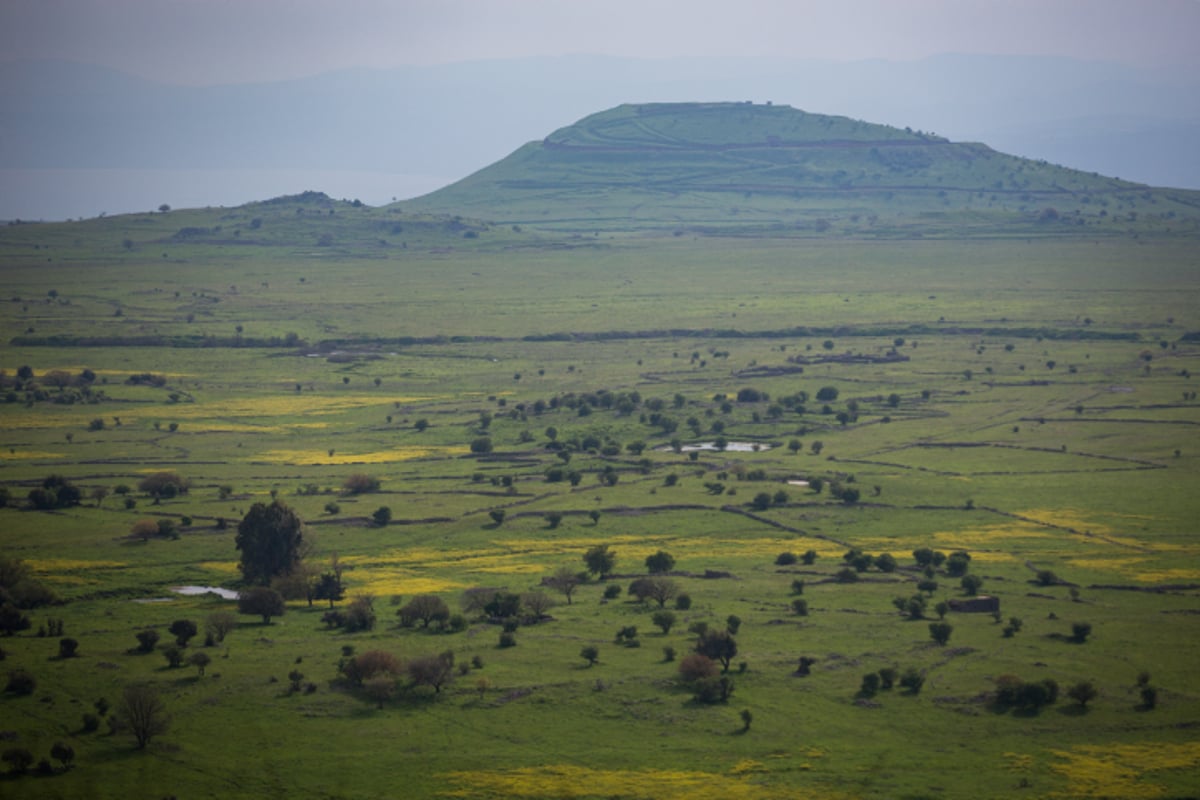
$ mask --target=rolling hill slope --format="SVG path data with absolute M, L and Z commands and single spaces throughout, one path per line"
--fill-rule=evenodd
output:
M 1031 231 L 1064 233 L 1084 225 L 1125 233 L 1140 219 L 1139 229 L 1194 229 L 1200 210 L 1200 193 L 1154 188 L 1003 154 L 977 143 L 956 143 L 932 134 L 800 111 L 789 107 L 743 103 L 685 103 L 622 106 L 590 116 L 521 148 L 508 157 L 448 187 L 402 204 L 405 210 L 462 214 L 508 224 L 529 224 L 587 232 L 671 227 L 693 231 L 773 228 L 797 232 L 901 235 L 1000 229 L 1026 236 Z

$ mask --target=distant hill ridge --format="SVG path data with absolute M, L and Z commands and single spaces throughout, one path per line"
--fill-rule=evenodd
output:
M 1110 225 L 1115 212 L 1126 219 L 1149 210 L 1178 227 L 1181 218 L 1194 218 L 1200 208 L 1200 192 L 1163 190 L 999 153 L 979 143 L 956 143 L 930 133 L 805 112 L 788 106 L 742 102 L 628 104 L 592 115 L 521 148 L 508 157 L 448 187 L 402 204 L 406 210 L 463 214 L 503 223 L 539 225 L 580 230 L 631 229 L 671 226 L 696 230 L 781 226 L 827 232 L 833 224 L 857 231 L 902 233 L 917 224 L 936 233 L 939 224 L 994 226 L 999 224 Z

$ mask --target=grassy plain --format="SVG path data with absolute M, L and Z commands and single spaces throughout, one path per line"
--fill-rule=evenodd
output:
M 55 512 L 0 508 L 0 549 L 25 561 L 68 602 L 33 612 L 34 629 L 3 640 L 4 670 L 27 669 L 39 679 L 34 695 L 0 697 L 0 731 L 42 757 L 58 739 L 74 744 L 77 767 L 61 775 L 0 779 L 2 797 L 746 797 L 1187 797 L 1200 785 L 1198 713 L 1200 546 L 1196 537 L 1200 404 L 1189 398 L 1200 354 L 1200 284 L 1194 239 L 1169 235 L 872 241 L 835 235 L 797 239 L 630 235 L 567 237 L 316 202 L 5 228 L 0 238 L 7 295 L 0 318 L 0 369 L 95 371 L 101 403 L 0 402 L 0 481 L 18 502 L 48 474 L 63 474 L 89 493 L 173 468 L 192 480 L 187 495 L 127 509 L 118 495 Z M 173 594 L 176 585 L 239 586 L 233 528 L 247 509 L 275 494 L 302 515 L 321 567 L 335 554 L 346 565 L 349 596 L 372 593 L 380 623 L 369 633 L 326 631 L 321 608 L 296 602 L 268 627 L 248 616 L 212 654 L 208 673 L 168 668 L 159 654 L 131 655 L 136 631 L 235 607 L 231 601 Z M 457 635 L 398 628 L 393 610 L 419 592 L 439 593 L 456 611 L 462 590 L 486 585 L 524 592 L 603 542 L 617 551 L 616 583 L 625 587 L 659 548 L 676 556 L 675 579 L 695 602 L 667 636 L 650 624 L 652 610 L 591 581 L 500 650 L 497 627 L 479 619 Z M 933 643 L 926 622 L 901 618 L 891 600 L 916 593 L 911 551 L 923 546 L 972 554 L 971 570 L 1024 627 L 1010 638 L 988 614 L 953 614 L 948 646 Z M 438 693 L 404 690 L 381 708 L 337 679 L 344 646 L 412 657 L 452 650 L 458 663 L 484 662 Z M 741 618 L 730 702 L 703 706 L 678 684 L 663 647 L 689 652 L 694 622 L 722 625 L 731 613 Z M 138 753 L 126 737 L 80 732 L 80 715 L 139 680 L 162 689 L 173 717 L 171 731 Z M 1065 698 L 1035 714 L 998 710 L 987 697 L 1002 674 L 1096 684 L 1101 694 L 1082 711 Z M 561 441 L 620 443 L 619 452 L 573 451 L 581 484 L 547 482 L 549 426 Z M 895 555 L 902 569 L 843 584 L 833 580 L 848 548 Z M 923 671 L 924 690 L 857 697 L 863 674 L 891 666 Z M 536 402 L 605 391 L 641 395 L 629 414 L 604 405 L 534 409 Z M 192 518 L 177 540 L 131 541 L 130 525 L 142 517 Z M 666 444 L 714 441 L 718 422 L 728 440 L 758 443 L 758 451 L 677 453 Z M 817 476 L 862 490 L 851 505 L 788 482 Z M 814 398 L 804 414 L 771 408 L 789 395 L 837 387 L 828 415 Z M 62 618 L 80 656 L 58 660 L 58 638 L 35 635 L 45 617 Z M 381 479 L 379 494 L 341 496 L 344 478 L 361 471 Z M 1146 670 L 1159 691 L 1157 708 L 1141 709 L 1135 681 Z M 775 565 L 779 552 L 817 551 L 814 565 Z M 809 616 L 792 613 L 790 585 L 804 579 Z M 962 595 L 957 580 L 939 574 L 933 601 Z M 487 412 L 493 454 L 470 454 Z M 787 502 L 753 512 L 755 494 L 783 490 Z M 286 691 L 293 668 L 318 687 L 311 695 Z M 651 422 L 653 398 L 679 426 L 672 434 Z M 641 647 L 615 645 L 615 633 L 636 624 Z M 1094 625 L 1086 644 L 1067 641 L 1074 621 Z M 747 386 L 770 399 L 721 405 Z M 166 377 L 161 387 L 126 382 L 142 372 Z M 800 655 L 818 659 L 809 677 L 794 674 Z M 371 512 L 388 505 L 392 524 L 371 526 Z M 587 644 L 601 650 L 595 667 L 578 656 Z M 620 477 L 612 487 L 597 479 L 610 466 Z M 1065 582 L 1037 586 L 1043 568 Z

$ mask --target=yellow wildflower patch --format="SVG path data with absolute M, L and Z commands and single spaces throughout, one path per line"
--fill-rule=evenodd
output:
M 248 460 L 282 464 L 315 465 L 325 465 L 396 462 L 436 456 L 451 456 L 466 453 L 467 447 L 402 447 L 388 450 L 362 453 L 345 453 L 335 451 L 331 456 L 328 450 L 311 449 L 301 450 L 275 449 L 250 456 Z
M 1018 557 L 1006 552 L 992 551 L 982 551 L 974 550 L 969 552 L 974 563 L 1005 563 L 1019 561 Z
M 1133 573 L 1131 577 L 1140 582 L 1151 583 L 1189 581 L 1200 580 L 1200 569 L 1192 568 L 1170 568 L 1157 570 L 1145 570 Z
M 45 451 L 0 450 L 0 460 L 13 461 L 17 461 L 41 459 L 55 459 L 64 457 L 62 453 Z
M 1146 557 L 1095 557 L 1093 558 L 1080 558 L 1070 559 L 1069 563 L 1073 566 L 1084 569 L 1092 569 L 1118 572 L 1124 574 L 1128 572 L 1130 568 L 1145 561 Z
M 107 560 L 93 560 L 58 558 L 48 559 L 29 559 L 25 561 L 32 571 L 43 574 L 81 570 L 106 569 L 122 568 L 128 566 L 126 562 Z
M 382 597 L 398 595 L 405 596 L 420 594 L 439 594 L 464 588 L 464 584 L 458 582 L 436 578 L 407 575 L 363 575 L 355 573 L 347 578 L 351 595 L 366 594 Z
M 173 418 L 186 419 L 209 417 L 233 418 L 248 417 L 306 416 L 332 414 L 372 406 L 392 406 L 394 402 L 409 402 L 422 401 L 433 398 L 399 398 L 386 395 L 369 395 L 353 394 L 330 396 L 307 394 L 279 394 L 281 395 L 229 397 L 210 403 L 200 399 L 194 403 L 175 403 L 167 405 Z
M 1099 534 L 1106 534 L 1112 530 L 1109 526 L 1097 520 L 1094 515 L 1090 515 L 1080 509 L 1034 509 L 1018 512 L 1019 516 L 1025 517 L 1047 525 L 1051 525 Z
M 1003 754 L 1008 762 L 1007 767 L 1010 771 L 1019 772 L 1023 772 L 1032 769 L 1034 762 L 1033 756 L 1029 754 L 1007 752 Z
M 65 586 L 77 586 L 92 585 L 98 583 L 96 581 L 76 575 L 52 574 L 41 577 L 43 581 L 50 583 Z
M 935 532 L 930 535 L 937 544 L 945 548 L 962 549 L 970 551 L 973 547 L 983 548 L 994 547 L 998 542 L 1019 539 L 1037 539 L 1050 538 L 1052 534 L 1042 529 L 1029 525 L 1000 525 L 951 531 Z
M 476 567 L 472 572 L 483 573 L 487 574 L 491 573 L 502 574 L 534 574 L 545 573 L 549 567 L 543 564 L 521 563 L 502 566 Z
M 189 423 L 184 430 L 190 434 L 217 433 L 252 433 L 265 434 L 269 433 L 286 434 L 309 430 L 319 430 L 329 428 L 329 422 L 310 422 L 286 424 L 262 424 L 218 421 L 211 422 Z
M 766 767 L 762 762 L 751 759 L 741 759 L 731 768 L 730 772 L 735 775 L 740 775 L 757 772 L 766 772 Z
M 1166 787 L 1145 779 L 1145 773 L 1178 769 L 1194 769 L 1200 765 L 1200 742 L 1185 743 L 1096 745 L 1081 745 L 1067 751 L 1056 750 L 1050 751 L 1064 761 L 1051 764 L 1051 768 L 1068 779 L 1069 785 L 1065 791 L 1055 792 L 1053 796 L 1071 798 L 1124 798 L 1131 800 L 1162 797 L 1167 791 Z
M 196 566 L 202 569 L 219 573 L 223 575 L 238 576 L 241 574 L 237 562 L 228 561 L 206 561 L 199 562 Z
M 456 772 L 444 774 L 445 778 L 457 788 L 444 792 L 446 797 L 497 797 L 534 799 L 553 798 L 568 800 L 597 797 L 618 798 L 625 800 L 750 800 L 779 796 L 778 792 L 740 778 L 715 773 L 668 770 L 605 770 L 569 765 L 555 765 L 507 770 Z M 800 799 L 810 797 L 832 797 L 828 790 L 807 792 L 789 787 L 787 796 Z

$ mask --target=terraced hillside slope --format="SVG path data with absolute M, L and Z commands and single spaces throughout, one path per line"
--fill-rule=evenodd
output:
M 790 107 L 744 103 L 679 103 L 622 106 L 587 117 L 521 148 L 507 158 L 441 190 L 403 204 L 406 209 L 470 215 L 509 224 L 533 224 L 582 231 L 672 227 L 688 230 L 762 228 L 811 234 L 844 232 L 872 235 L 938 235 L 953 225 L 960 236 L 965 228 L 1064 233 L 1080 226 L 1124 230 L 1132 222 L 1154 220 L 1159 230 L 1193 228 L 1200 213 L 1200 192 L 1165 190 L 1006 155 L 979 143 L 956 143 L 930 133 L 805 112 Z

